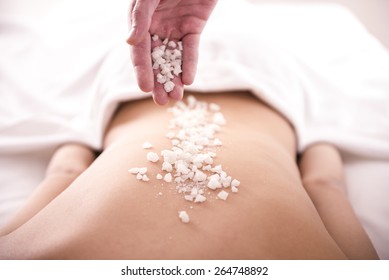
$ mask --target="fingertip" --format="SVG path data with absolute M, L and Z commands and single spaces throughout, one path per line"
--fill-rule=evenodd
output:
M 152 96 L 154 101 L 157 105 L 161 105 L 161 106 L 165 105 L 169 102 L 169 98 L 166 92 L 160 93 L 162 92 L 156 92 L 154 91 Z
M 170 98 L 176 101 L 178 101 L 182 100 L 183 96 L 183 87 L 181 86 L 175 86 L 175 87 L 172 92 L 171 92 L 168 94 Z
M 182 77 L 181 78 L 184 85 L 190 85 L 194 82 L 198 60 L 198 55 L 199 42 L 200 38 L 199 34 L 190 34 L 192 35 L 187 35 L 183 40 L 183 44 L 184 48 L 183 53 Z
M 152 82 L 151 84 L 144 80 L 139 80 L 138 83 L 139 88 L 144 92 L 148 93 L 153 91 L 154 90 Z
M 185 75 L 185 72 L 183 72 L 182 77 L 182 83 L 185 85 L 189 85 L 193 84 L 193 83 L 195 79 L 195 75 L 196 71 L 190 70 L 192 71 L 187 71 Z

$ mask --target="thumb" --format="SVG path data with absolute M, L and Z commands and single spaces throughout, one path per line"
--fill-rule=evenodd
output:
M 135 45 L 142 41 L 144 37 L 148 33 L 151 23 L 152 17 L 160 1 L 158 0 L 133 0 L 130 9 L 128 17 L 128 22 L 130 30 L 129 35 L 127 39 L 127 43 L 131 45 Z

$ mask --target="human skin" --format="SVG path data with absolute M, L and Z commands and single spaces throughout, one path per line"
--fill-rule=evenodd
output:
M 292 127 L 282 116 L 246 92 L 200 95 L 198 99 L 219 104 L 228 123 L 217 136 L 223 141 L 223 146 L 217 151 L 216 164 L 221 164 L 228 173 L 242 182 L 237 194 L 231 193 L 227 200 L 223 201 L 212 196 L 203 204 L 191 204 L 175 191 L 174 183 L 165 183 L 155 179 L 155 175 L 161 172 L 159 164 L 151 163 L 146 160 L 146 151 L 140 147 L 144 141 L 151 141 L 156 152 L 170 147 L 170 140 L 165 137 L 170 116 L 163 107 L 156 107 L 150 99 L 123 104 L 107 130 L 104 151 L 74 182 L 38 213 L 19 227 L 0 239 L 0 257 L 8 259 L 205 259 L 342 259 L 346 257 L 326 229 L 310 198 L 304 189 L 296 162 L 296 138 Z M 150 182 L 142 182 L 127 172 L 130 167 L 148 166 Z M 179 210 L 186 210 L 190 216 L 190 222 L 186 224 L 181 222 L 177 215 Z
M 303 185 L 314 204 L 320 216 L 328 231 L 348 258 L 353 259 L 378 259 L 378 256 L 367 234 L 358 219 L 347 197 L 345 176 L 341 157 L 336 148 L 328 143 L 316 143 L 307 147 L 303 154 L 299 163 Z

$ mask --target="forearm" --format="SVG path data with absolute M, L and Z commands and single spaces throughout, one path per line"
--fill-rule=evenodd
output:
M 328 144 L 316 144 L 306 149 L 303 154 L 300 163 L 300 170 L 304 187 L 315 206 L 327 230 L 348 258 L 355 259 L 374 259 L 378 257 L 372 244 L 356 215 L 346 195 L 345 179 L 342 160 L 339 153 L 336 148 Z
M 305 184 L 305 188 L 316 208 L 327 230 L 345 254 L 347 256 L 352 259 L 377 259 L 378 257 L 376 252 L 368 236 L 362 226 L 353 210 L 345 193 L 338 187 L 336 182 L 328 182 L 317 180 Z
M 0 229 L 0 236 L 6 235 L 13 231 L 23 224 L 39 212 L 43 208 L 48 204 L 65 189 L 72 183 L 76 176 L 74 175 L 62 175 L 58 175 L 50 176 L 45 178 L 39 185 L 32 195 L 28 199 L 21 209 L 11 218 L 5 226 Z
M 45 177 L 28 199 L 21 209 L 11 218 L 5 226 L 0 229 L 0 237 L 8 234 L 15 230 L 34 216 L 69 186 L 92 162 L 95 158 L 94 153 L 91 149 L 80 144 L 68 144 L 59 148 L 55 153 L 47 169 Z

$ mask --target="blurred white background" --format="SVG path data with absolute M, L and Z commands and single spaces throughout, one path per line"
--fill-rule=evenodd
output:
M 337 3 L 345 6 L 351 10 L 364 24 L 371 33 L 375 36 L 389 49 L 389 18 L 388 14 L 389 10 L 389 0 L 251 0 L 252 2 L 275 3 L 286 3 L 290 4 L 295 3 L 305 3 L 303 4 L 312 3 Z
M 365 24 L 369 31 L 373 34 L 389 49 L 389 18 L 388 14 L 389 10 L 389 0 L 249 0 L 254 2 L 273 3 L 290 3 L 288 4 L 297 3 L 337 3 L 347 7 Z M 63 0 L 0 0 L 0 16 L 11 13 L 20 13 L 40 15 L 57 2 L 65 1 Z M 221 1 L 235 1 L 233 0 L 218 0 Z

